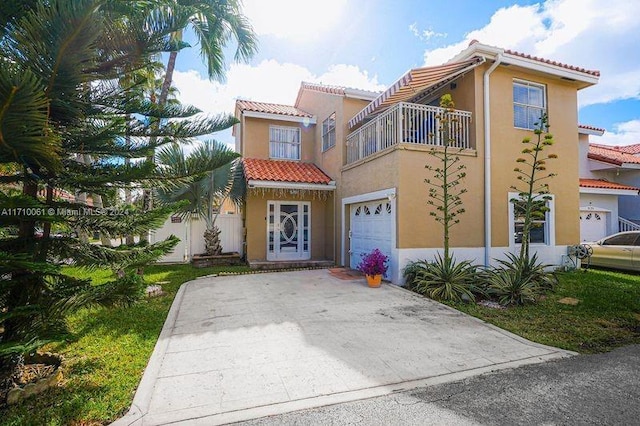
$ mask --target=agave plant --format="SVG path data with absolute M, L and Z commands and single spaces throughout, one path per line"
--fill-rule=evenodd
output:
M 475 285 L 476 272 L 476 268 L 470 261 L 464 261 L 457 263 L 453 257 L 445 258 L 438 253 L 436 257 L 436 261 L 431 263 L 425 262 L 419 265 L 415 265 L 409 272 L 415 274 L 413 281 L 413 285 L 416 291 L 429 297 L 436 300 L 447 301 L 474 301 L 476 293 L 482 293 L 481 289 Z
M 429 262 L 426 260 L 418 260 L 414 261 L 411 261 L 404 267 L 402 272 L 405 280 L 405 287 L 410 290 L 415 290 L 418 273 L 429 265 Z
M 539 285 L 528 276 L 525 276 L 520 270 L 514 269 L 496 269 L 490 273 L 488 279 L 489 287 L 488 292 L 496 297 L 499 303 L 504 306 L 515 305 L 522 305 L 535 302 L 541 293 Z
M 518 271 L 522 277 L 525 277 L 534 282 L 541 292 L 552 291 L 558 283 L 557 276 L 552 272 L 547 271 L 550 266 L 542 263 L 538 260 L 537 253 L 534 253 L 532 257 L 525 256 L 523 257 L 515 255 L 511 253 L 507 253 L 508 260 L 498 260 L 498 263 L 501 265 L 500 269 Z

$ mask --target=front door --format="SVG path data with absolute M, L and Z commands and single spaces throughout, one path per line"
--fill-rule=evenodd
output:
M 310 260 L 310 202 L 272 201 L 268 201 L 267 248 L 267 260 L 273 261 L 280 260 Z

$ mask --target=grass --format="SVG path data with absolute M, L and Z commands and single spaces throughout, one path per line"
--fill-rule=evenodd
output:
M 617 347 L 640 342 L 640 275 L 636 275 L 600 270 L 587 270 L 559 274 L 559 284 L 555 292 L 548 295 L 537 304 L 500 310 L 473 304 L 449 303 L 450 306 L 536 342 L 582 353 L 596 353 L 609 351 Z M 558 303 L 558 300 L 566 297 L 578 299 L 579 303 L 575 306 Z
M 222 271 L 246 271 L 247 267 L 221 267 L 197 269 L 189 265 L 156 265 L 145 268 L 145 280 L 150 284 L 160 281 L 169 281 L 161 286 L 168 295 L 145 300 L 129 308 L 106 309 L 102 308 L 85 309 L 68 318 L 72 334 L 68 341 L 47 348 L 64 356 L 66 363 L 64 386 L 54 388 L 21 404 L 0 411 L 2 425 L 95 425 L 106 424 L 122 416 L 128 409 L 164 322 L 171 304 L 180 285 L 199 276 L 211 274 Z M 97 284 L 111 280 L 111 272 L 106 270 L 89 272 L 68 267 L 64 272 L 77 277 L 92 277 Z

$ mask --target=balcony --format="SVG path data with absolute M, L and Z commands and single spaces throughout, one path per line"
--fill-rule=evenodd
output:
M 444 139 L 450 139 L 449 146 L 464 149 L 471 149 L 471 112 L 455 110 L 451 113 L 448 129 L 441 129 L 441 119 L 445 111 L 443 108 L 425 105 L 401 102 L 391 107 L 374 119 L 347 136 L 347 164 L 353 163 L 398 144 L 403 143 L 426 146 L 444 146 Z M 448 133 L 449 137 L 443 136 Z

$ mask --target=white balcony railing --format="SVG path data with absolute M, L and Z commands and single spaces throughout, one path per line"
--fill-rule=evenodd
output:
M 632 221 L 620 217 L 618 218 L 619 232 L 633 231 L 637 231 L 640 230 L 640 225 Z
M 408 143 L 420 145 L 439 146 L 445 145 L 443 139 L 450 139 L 449 146 L 460 148 L 471 148 L 471 112 L 456 110 L 452 111 L 449 121 L 448 132 L 441 128 L 440 119 L 445 110 L 438 107 L 401 102 L 393 106 L 354 132 L 347 136 L 347 164 L 355 162 L 399 143 Z M 448 137 L 443 135 L 449 133 Z

